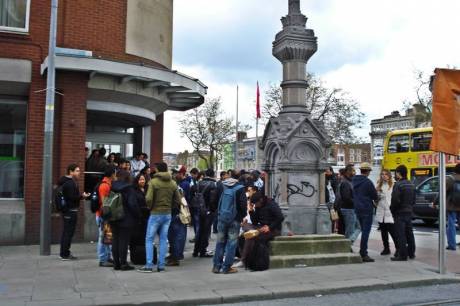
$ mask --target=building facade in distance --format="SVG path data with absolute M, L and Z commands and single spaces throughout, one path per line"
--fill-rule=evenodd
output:
M 368 142 L 363 144 L 337 144 L 333 145 L 333 157 L 335 161 L 337 167 L 344 167 L 348 164 L 353 164 L 358 165 L 363 162 L 371 162 L 371 146 Z
M 371 127 L 370 138 L 371 136 L 371 150 L 372 162 L 374 166 L 380 166 L 382 162 L 383 158 L 384 140 L 388 132 L 394 130 L 416 128 L 416 118 L 415 114 L 414 109 L 409 109 L 403 117 L 398 111 L 394 111 L 389 115 L 382 117 L 384 118 L 376 119 L 372 120 L 370 125 Z
M 147 152 L 152 163 L 163 159 L 163 113 L 168 110 L 184 111 L 198 106 L 203 103 L 208 88 L 194 77 L 183 75 L 172 69 L 173 0 L 122 0 L 110 1 L 78 0 L 59 0 L 56 60 L 56 92 L 53 159 L 53 177 L 54 183 L 64 173 L 68 164 L 77 163 L 84 171 L 86 146 L 89 150 L 105 147 L 108 151 L 118 153 L 128 157 L 135 152 Z M 0 1 L 0 243 L 36 243 L 39 239 L 45 104 L 51 0 L 16 0 L 12 1 Z M 90 230 L 94 217 L 87 208 L 80 210 L 76 236 L 77 240 L 90 239 L 94 234 Z M 52 226 L 55 242 L 59 235 L 60 218 L 54 214 Z M 82 176 L 80 183 L 83 190 L 84 180 Z

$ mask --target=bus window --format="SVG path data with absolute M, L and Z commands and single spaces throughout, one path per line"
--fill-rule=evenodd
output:
M 416 186 L 426 179 L 432 176 L 433 175 L 432 170 L 433 169 L 427 168 L 417 168 L 411 170 L 411 180 Z
M 411 151 L 417 152 L 422 151 L 429 151 L 430 149 L 430 142 L 432 137 L 432 133 L 430 132 L 421 132 L 419 133 L 414 133 L 411 135 L 412 141 Z
M 409 136 L 408 134 L 405 134 L 401 135 L 395 135 L 390 137 L 388 147 L 388 153 L 397 153 L 408 152 L 409 150 Z

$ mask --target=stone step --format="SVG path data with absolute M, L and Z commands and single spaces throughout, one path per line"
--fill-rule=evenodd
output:
M 305 235 L 285 236 L 279 236 L 274 239 L 276 241 L 287 241 L 306 240 L 319 240 L 332 239 L 330 240 L 338 239 L 342 239 L 346 238 L 342 235 L 337 234 L 321 235 L 311 234 L 313 235 Z
M 359 254 L 349 253 L 337 253 L 335 254 L 325 254 L 303 255 L 290 255 L 270 256 L 270 269 L 303 267 L 331 265 L 350 264 L 362 263 L 362 260 Z
M 283 241 L 275 240 L 270 243 L 271 253 L 273 255 L 297 255 L 320 254 L 326 254 L 345 253 L 350 252 L 351 242 L 347 239 L 341 238 L 343 239 L 334 239 L 312 240 L 303 240 Z

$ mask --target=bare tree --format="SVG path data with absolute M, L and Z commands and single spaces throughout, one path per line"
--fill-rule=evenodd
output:
M 216 169 L 218 153 L 223 150 L 224 145 L 232 141 L 235 134 L 235 129 L 231 118 L 226 118 L 222 117 L 223 112 L 221 98 L 208 98 L 203 105 L 185 113 L 183 118 L 179 121 L 180 131 L 183 136 L 187 137 L 196 151 L 200 158 L 206 162 L 206 167 Z M 203 151 L 208 151 L 210 154 L 203 154 Z
M 326 87 L 321 79 L 311 74 L 307 74 L 306 78 L 309 85 L 307 90 L 306 105 L 311 114 L 313 119 L 319 120 L 324 123 L 327 132 L 334 142 L 339 143 L 354 143 L 360 140 L 353 132 L 353 128 L 360 127 L 363 122 L 364 113 L 360 112 L 358 103 L 340 88 L 330 88 Z M 262 109 L 262 115 L 265 120 L 273 117 L 277 117 L 282 107 L 282 89 L 278 86 L 272 84 L 265 94 L 265 102 Z
M 416 68 L 413 73 L 416 84 L 414 87 L 415 94 L 415 98 L 412 100 L 407 100 L 403 102 L 403 110 L 406 111 L 411 108 L 415 108 L 415 118 L 417 126 L 424 123 L 431 122 L 432 110 L 432 95 L 430 89 L 430 77 L 428 76 L 422 71 Z

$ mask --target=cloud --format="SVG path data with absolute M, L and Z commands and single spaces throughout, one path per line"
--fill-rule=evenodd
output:
M 302 10 L 308 17 L 307 27 L 313 28 L 318 39 L 318 51 L 309 61 L 307 69 L 324 79 L 328 85 L 340 87 L 347 91 L 360 103 L 362 111 L 366 113 L 368 121 L 401 109 L 403 101 L 414 98 L 414 69 L 420 69 L 430 74 L 435 68 L 450 65 L 460 67 L 460 44 L 458 40 L 460 1 L 452 0 L 407 0 L 403 1 L 391 0 L 384 1 L 368 0 L 312 0 L 301 2 Z M 278 83 L 282 77 L 281 65 L 271 54 L 271 45 L 276 33 L 281 30 L 280 17 L 287 14 L 287 1 L 263 0 L 195 0 L 175 0 L 174 25 L 174 68 L 198 78 L 208 85 L 210 97 L 222 96 L 226 115 L 235 117 L 236 84 L 240 86 L 241 121 L 252 124 L 253 105 L 256 81 L 260 81 L 262 94 L 270 83 Z M 185 141 L 175 141 L 179 136 L 168 128 L 165 133 L 165 151 L 178 151 L 183 149 Z M 357 132 L 362 136 L 367 136 L 369 127 Z M 174 126 L 175 122 L 172 118 L 165 123 Z

